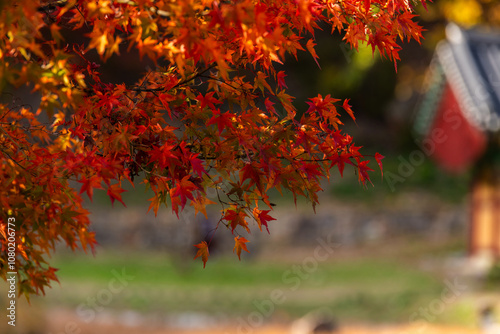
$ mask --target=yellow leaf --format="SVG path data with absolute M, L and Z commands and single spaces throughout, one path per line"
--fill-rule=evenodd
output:
M 93 38 L 90 43 L 89 45 L 89 49 L 95 48 L 97 52 L 101 55 L 103 55 L 106 49 L 106 47 L 108 44 L 108 39 L 106 34 L 103 33 L 98 36 Z
M 71 148 L 71 140 L 70 133 L 66 131 L 64 131 L 64 133 L 59 136 L 56 141 L 61 150 L 61 151 L 65 151 L 67 148 Z
M 57 131 L 57 127 L 63 124 L 64 124 L 65 120 L 65 115 L 63 112 L 59 111 L 58 113 L 54 115 L 55 120 L 54 121 L 52 125 L 55 132 L 56 129 Z
M 110 57 L 115 53 L 118 55 L 120 55 L 119 48 L 120 44 L 123 40 L 118 36 L 113 40 L 113 38 L 112 38 L 109 44 L 111 45 L 107 48 L 105 58 L 104 60 L 106 60 Z

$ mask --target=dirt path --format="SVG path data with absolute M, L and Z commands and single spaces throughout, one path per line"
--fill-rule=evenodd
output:
M 143 321 L 134 323 L 131 319 L 123 318 L 119 319 L 115 318 L 101 318 L 91 322 L 86 323 L 76 316 L 74 311 L 62 310 L 51 310 L 47 320 L 48 332 L 59 334 L 138 334 L 239 334 L 291 334 L 287 325 L 265 325 L 251 330 L 247 329 L 243 330 L 236 327 L 212 326 L 209 328 L 194 328 L 190 329 L 170 328 L 165 324 Z M 441 326 L 422 323 L 411 326 L 405 325 L 362 326 L 350 325 L 342 326 L 338 334 L 452 334 L 480 334 L 479 330 L 456 327 Z

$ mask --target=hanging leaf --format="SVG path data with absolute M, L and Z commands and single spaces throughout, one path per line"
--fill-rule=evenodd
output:
M 241 251 L 243 250 L 249 253 L 249 252 L 246 245 L 249 241 L 243 237 L 238 236 L 234 238 L 235 242 L 235 245 L 233 249 L 233 254 L 236 250 L 236 254 L 238 255 L 239 260 L 241 260 Z
M 203 241 L 198 244 L 194 245 L 198 250 L 196 256 L 193 258 L 195 259 L 199 257 L 201 257 L 204 269 L 209 256 L 209 252 L 208 245 L 206 241 Z

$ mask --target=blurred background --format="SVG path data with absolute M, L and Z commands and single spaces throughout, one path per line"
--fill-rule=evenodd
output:
M 31 307 L 22 301 L 18 309 L 18 325 L 14 330 L 1 320 L 0 333 L 286 333 L 307 334 L 310 326 L 324 324 L 346 333 L 482 333 L 500 320 L 500 268 L 495 261 L 500 243 L 476 252 L 472 240 L 473 195 L 476 161 L 453 173 L 441 168 L 419 145 L 422 139 L 413 131 L 426 86 L 425 77 L 439 41 L 445 40 L 445 27 L 451 20 L 466 29 L 480 26 L 494 29 L 500 22 L 500 3 L 493 0 L 438 0 L 425 8 L 417 6 L 420 22 L 426 29 L 422 43 L 404 43 L 396 72 L 393 64 L 365 46 L 354 52 L 338 35 L 329 35 L 329 28 L 317 34 L 317 52 L 320 58 L 321 71 L 307 53 L 301 54 L 298 61 L 290 57 L 286 64 L 287 84 L 298 108 L 306 111 L 306 98 L 329 94 L 336 98 L 349 98 L 356 117 L 356 124 L 344 114 L 345 129 L 367 155 L 384 154 L 384 179 L 376 172 L 372 173 L 373 186 L 362 187 L 353 171 L 346 168 L 343 178 L 334 170 L 330 183 L 325 183 L 316 215 L 307 201 L 299 201 L 296 208 L 291 196 L 277 194 L 273 200 L 276 204 L 269 234 L 256 230 L 247 237 L 249 250 L 239 262 L 232 252 L 232 236 L 225 230 L 218 231 L 212 239 L 211 256 L 204 270 L 200 259 L 192 260 L 197 250 L 192 246 L 209 236 L 217 221 L 217 212 L 208 212 L 208 219 L 188 208 L 178 218 L 168 209 L 160 210 L 157 217 L 146 213 L 151 195 L 140 184 L 123 195 L 127 208 L 111 205 L 105 193 L 95 192 L 94 203 L 88 203 L 99 246 L 95 255 L 59 249 L 50 262 L 57 268 L 60 285 L 55 285 L 42 297 L 31 298 Z M 491 165 L 498 181 L 498 142 L 493 143 Z M 486 234 L 500 231 L 500 217 L 493 209 L 488 222 L 499 229 L 487 230 Z M 500 207 L 498 183 L 488 186 L 498 198 L 489 207 Z M 6 303 L 6 291 L 0 291 L 0 302 Z

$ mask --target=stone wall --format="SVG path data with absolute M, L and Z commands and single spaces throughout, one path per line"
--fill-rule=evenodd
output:
M 244 230 L 239 233 L 249 239 L 254 250 L 266 243 L 285 247 L 293 245 L 306 247 L 315 244 L 317 238 L 327 235 L 346 246 L 352 246 L 408 235 L 436 240 L 466 233 L 468 214 L 466 205 L 447 205 L 434 200 L 424 200 L 417 195 L 410 195 L 405 198 L 399 198 L 390 203 L 372 206 L 334 201 L 322 201 L 321 205 L 317 206 L 315 215 L 311 207 L 289 207 L 277 206 L 273 213 L 277 220 L 270 222 L 270 235 L 265 231 L 259 232 L 255 222 L 250 221 L 252 234 L 248 235 Z M 92 227 L 96 232 L 98 242 L 104 246 L 123 246 L 141 249 L 163 249 L 167 251 L 181 252 L 194 249 L 193 245 L 204 239 L 210 239 L 219 218 L 215 212 L 209 212 L 209 220 L 199 213 L 196 217 L 190 208 L 178 218 L 167 209 L 160 210 L 156 218 L 152 212 L 146 214 L 146 208 L 115 209 L 109 210 L 95 209 L 91 215 Z M 212 240 L 212 252 L 216 252 L 221 245 L 226 245 L 232 249 L 231 241 L 233 237 L 222 224 Z

